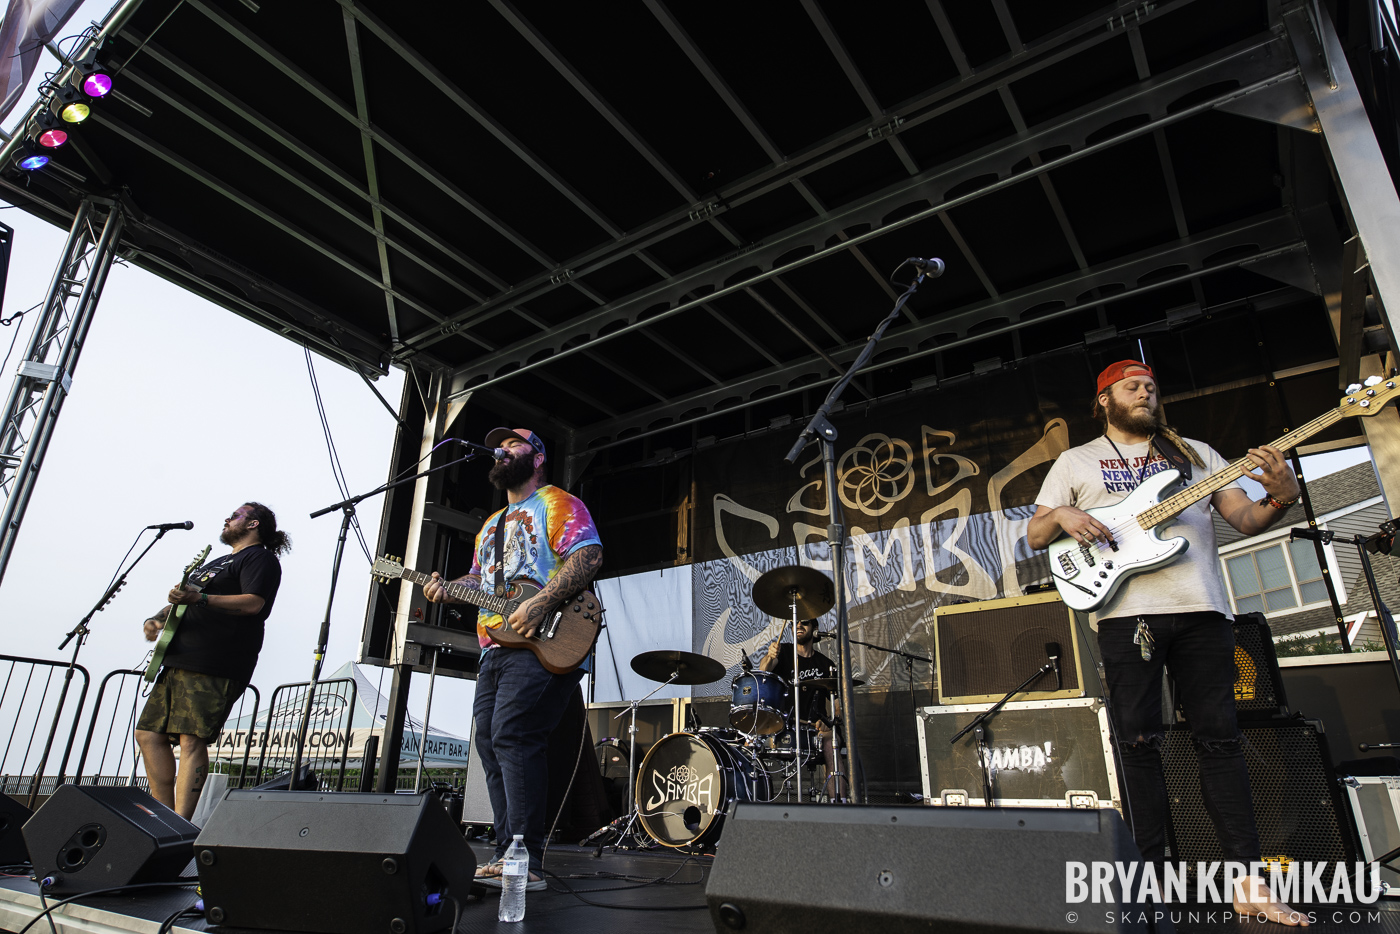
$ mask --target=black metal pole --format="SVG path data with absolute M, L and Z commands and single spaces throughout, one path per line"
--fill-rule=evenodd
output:
M 1393 631 L 1393 618 L 1381 599 L 1369 555 L 1366 548 L 1366 539 L 1360 536 L 1355 536 L 1352 542 L 1358 549 L 1368 589 L 1377 614 L 1379 626 L 1398 687 L 1400 687 L 1400 655 L 1397 655 L 1396 637 Z

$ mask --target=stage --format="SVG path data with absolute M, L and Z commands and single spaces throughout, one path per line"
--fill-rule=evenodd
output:
M 549 891 L 528 894 L 526 920 L 515 927 L 501 926 L 522 934 L 647 934 L 664 929 L 670 934 L 699 934 L 716 930 L 704 899 L 712 858 L 693 858 L 668 850 L 629 852 L 606 850 L 595 860 L 592 847 L 552 846 L 547 857 Z M 59 934 L 156 933 L 167 918 L 196 901 L 193 889 L 150 892 L 133 896 L 97 896 L 54 913 Z M 1384 898 L 1374 904 L 1311 906 L 1313 932 L 1400 932 L 1400 900 Z M 40 912 L 40 901 L 29 879 L 0 879 L 0 930 L 16 932 Z M 1224 917 L 1214 906 L 1169 905 L 1179 933 L 1231 930 L 1281 930 L 1281 926 Z M 456 930 L 470 933 L 496 925 L 497 895 L 493 889 L 481 900 L 472 899 L 463 906 Z M 1076 930 L 1090 931 L 1107 928 L 1102 912 L 1091 906 L 1069 906 L 1065 913 L 1077 912 Z M 239 927 L 210 925 L 202 919 L 183 919 L 171 930 L 241 932 Z M 902 930 L 896 918 L 871 916 L 869 930 Z M 991 901 L 1027 897 L 1012 890 L 996 894 L 988 887 L 988 924 L 992 925 Z M 837 862 L 850 867 L 863 864 L 859 854 L 847 854 Z M 775 853 L 774 880 L 786 875 L 775 864 L 788 857 Z M 938 930 L 937 922 L 922 920 L 929 931 Z M 48 926 L 41 921 L 29 930 L 46 931 Z M 666 882 L 643 884 L 661 878 Z

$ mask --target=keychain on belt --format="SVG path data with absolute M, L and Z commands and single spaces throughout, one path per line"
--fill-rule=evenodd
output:
M 1137 625 L 1132 641 L 1140 647 L 1141 658 L 1145 662 L 1151 660 L 1154 646 L 1153 637 L 1145 618 L 1140 616 Z

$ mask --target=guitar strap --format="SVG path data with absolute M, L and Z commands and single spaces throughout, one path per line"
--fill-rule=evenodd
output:
M 1169 464 L 1180 472 L 1184 483 L 1189 484 L 1192 478 L 1192 466 L 1191 462 L 1174 443 L 1159 433 L 1155 433 L 1152 438 L 1152 443 Z
M 506 515 L 510 508 L 508 504 L 502 511 L 496 526 L 494 536 L 494 556 L 496 565 L 494 587 L 495 596 L 504 597 L 506 592 L 506 584 L 504 578 L 504 556 L 503 552 L 504 544 Z

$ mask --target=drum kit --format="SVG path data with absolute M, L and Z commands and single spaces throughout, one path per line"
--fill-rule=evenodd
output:
M 631 715 L 627 784 L 632 793 L 617 845 L 650 846 L 652 839 L 664 846 L 695 852 L 711 850 L 734 803 L 741 801 L 765 802 L 783 798 L 794 788 L 796 801 L 803 801 L 803 773 L 825 766 L 828 772 L 821 793 L 808 776 L 808 795 L 835 801 L 840 799 L 842 772 L 837 768 L 833 745 L 824 743 L 811 714 L 801 709 L 803 688 L 835 695 L 839 684 L 836 678 L 811 678 L 789 681 L 773 673 L 751 668 L 745 655 L 742 670 L 732 681 L 728 727 L 702 727 L 693 721 L 691 729 L 662 737 L 636 766 L 636 707 L 665 686 L 711 684 L 724 678 L 726 666 L 712 658 L 692 652 L 667 650 L 642 653 L 631 659 L 633 671 L 661 685 L 617 716 Z M 765 573 L 754 583 L 754 603 L 771 617 L 786 617 L 795 635 L 797 621 L 819 617 L 831 609 L 835 601 L 831 579 L 810 567 L 786 566 Z M 801 670 L 793 637 L 794 674 Z M 817 715 L 833 720 L 828 710 Z

